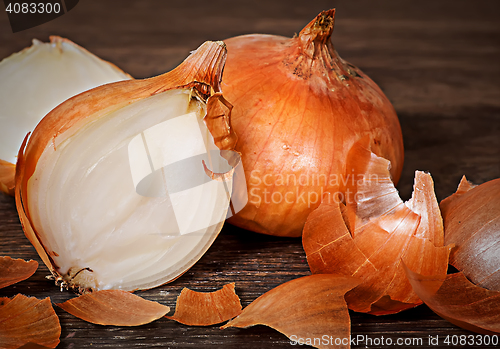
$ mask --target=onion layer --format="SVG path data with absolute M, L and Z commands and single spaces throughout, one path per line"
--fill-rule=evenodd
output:
M 229 123 L 230 104 L 225 101 L 220 91 L 220 81 L 226 56 L 224 43 L 206 42 L 173 71 L 151 79 L 124 81 L 99 87 L 70 99 L 57 107 L 42 120 L 33 133 L 27 146 L 21 148 L 16 176 L 16 199 L 18 211 L 26 234 L 61 287 L 72 287 L 79 291 L 110 289 L 134 290 L 154 287 L 174 279 L 191 267 L 209 247 L 221 229 L 229 203 L 232 167 L 239 159 L 230 150 L 236 140 Z M 219 176 L 215 173 L 226 173 L 230 176 Z
M 0 115 L 0 190 L 13 196 L 16 157 L 20 146 L 26 134 L 34 129 L 37 124 L 46 114 L 63 101 L 77 94 L 103 84 L 132 78 L 114 65 L 100 59 L 81 47 L 66 39 L 55 36 L 50 36 L 50 43 L 43 43 L 35 39 L 32 46 L 10 56 L 0 62 L 0 103 L 2 107 Z
M 334 25 L 334 9 L 321 13 L 313 20 L 294 38 L 260 34 L 235 37 L 226 41 L 229 53 L 223 85 L 226 97 L 235 105 L 232 122 L 239 139 L 236 150 L 241 152 L 247 180 L 249 202 L 243 210 L 229 220 L 235 225 L 261 233 L 284 236 L 300 236 L 308 214 L 318 206 L 324 191 L 345 191 L 347 154 L 353 143 L 365 136 L 369 136 L 373 153 L 392 161 L 391 175 L 394 182 L 398 182 L 403 164 L 403 149 L 402 134 L 397 116 L 392 105 L 377 85 L 365 74 L 339 57 L 330 40 Z

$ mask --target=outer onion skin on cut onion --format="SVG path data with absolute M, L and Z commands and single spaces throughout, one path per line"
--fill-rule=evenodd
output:
M 228 221 L 234 225 L 260 233 L 282 236 L 300 236 L 308 214 L 318 206 L 323 193 L 329 191 L 344 191 L 349 175 L 346 171 L 346 157 L 351 146 L 364 136 L 369 136 L 374 153 L 389 160 L 392 164 L 391 173 L 393 181 L 397 183 L 403 166 L 403 145 L 401 129 L 394 108 L 378 86 L 364 73 L 339 57 L 330 40 L 333 29 L 335 9 L 321 13 L 313 20 L 294 38 L 258 34 L 235 37 L 227 40 L 228 56 L 223 84 L 225 95 L 233 105 L 232 123 L 239 140 L 235 149 L 241 153 L 246 176 L 249 202 L 245 208 Z
M 104 84 L 133 78 L 114 65 L 97 57 L 83 48 L 67 39 L 51 35 L 49 43 L 43 43 L 34 38 L 32 46 L 10 56 L 0 62 L 0 104 L 2 108 L 0 115 L 0 190 L 10 195 L 14 195 L 15 162 L 18 150 L 27 132 L 32 131 L 40 120 L 55 107 L 67 99 L 82 92 Z
M 204 253 L 214 240 L 222 227 L 229 204 L 227 185 L 231 189 L 230 174 L 239 159 L 232 149 L 237 139 L 230 126 L 231 105 L 222 96 L 219 86 L 227 52 L 223 42 L 205 42 L 174 70 L 150 79 L 123 81 L 98 87 L 67 100 L 49 113 L 38 125 L 27 143 L 26 138 L 19 152 L 16 173 L 16 205 L 25 234 L 53 275 L 57 285 L 83 293 L 103 289 L 133 290 L 151 288 L 173 280 L 190 268 Z M 168 164 L 182 164 L 185 159 L 196 159 L 188 164 L 194 168 L 181 167 L 181 175 L 168 171 Z M 140 186 L 147 178 L 161 181 L 151 186 L 156 192 L 140 192 Z M 183 180 L 194 173 L 204 182 L 194 185 Z M 223 171 L 216 167 L 220 157 L 226 163 Z M 214 170 L 213 177 L 220 180 L 209 180 L 208 169 Z M 208 223 L 204 226 L 196 226 L 200 221 Z M 207 156 L 203 161 L 198 156 Z

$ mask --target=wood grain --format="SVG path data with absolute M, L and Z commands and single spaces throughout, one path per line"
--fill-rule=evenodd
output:
M 6 15 L 0 13 L 0 59 L 29 45 L 32 38 L 47 40 L 49 35 L 65 36 L 100 56 L 111 61 L 135 77 L 146 77 L 170 70 L 205 40 L 218 40 L 240 34 L 260 32 L 290 36 L 297 32 L 321 10 L 337 7 L 337 19 L 332 41 L 343 58 L 358 66 L 380 85 L 394 104 L 402 125 L 406 151 L 405 167 L 398 187 L 404 200 L 410 198 L 415 169 L 430 171 L 434 178 L 437 195 L 440 200 L 454 192 L 463 173 L 473 182 L 480 183 L 500 176 L 500 2 L 484 0 L 403 1 L 399 0 L 300 1 L 294 0 L 238 2 L 232 1 L 153 1 L 83 0 L 68 14 L 36 28 L 12 34 Z M 176 298 L 184 286 L 201 291 L 213 291 L 230 282 L 236 282 L 236 290 L 244 306 L 265 292 L 286 281 L 310 274 L 300 240 L 263 236 L 226 225 L 220 236 L 204 257 L 189 271 L 173 283 L 138 294 L 149 300 L 157 301 L 174 308 Z M 231 329 L 221 330 L 216 326 L 199 328 L 186 326 L 164 319 L 137 328 L 107 327 L 86 323 L 56 308 L 62 327 L 61 348 L 137 348 L 141 347 L 192 348 L 290 348 L 290 340 L 273 330 L 260 326 L 244 330 Z M 50 296 L 54 303 L 61 303 L 73 296 L 59 290 L 44 277 L 48 272 L 23 234 L 12 199 L 0 193 L 0 254 L 15 258 L 36 259 L 41 265 L 33 277 L 18 284 L 0 290 L 0 297 L 11 297 L 18 293 L 39 297 Z M 446 335 L 467 335 L 471 333 L 451 325 L 423 306 L 396 315 L 380 317 L 352 313 L 352 334 L 381 338 L 422 338 L 425 348 L 428 336 L 439 335 L 442 341 Z M 372 348 L 382 348 L 387 346 L 368 345 Z

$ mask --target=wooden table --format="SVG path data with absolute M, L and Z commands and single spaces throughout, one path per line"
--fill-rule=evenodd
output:
M 205 40 L 218 40 L 241 34 L 258 32 L 292 36 L 323 9 L 338 8 L 333 41 L 341 56 L 361 68 L 381 86 L 398 111 L 404 135 L 406 152 L 405 165 L 399 187 L 403 199 L 410 198 L 414 171 L 418 169 L 432 172 L 439 201 L 453 192 L 463 174 L 478 184 L 500 176 L 500 2 L 487 0 L 355 1 L 299 1 L 293 0 L 269 1 L 153 1 L 86 0 L 62 17 L 38 27 L 12 34 L 5 14 L 0 14 L 0 58 L 29 46 L 32 38 L 46 40 L 53 34 L 67 37 L 101 57 L 113 62 L 135 77 L 147 77 L 170 70 Z M 306 258 L 299 239 L 286 239 L 259 235 L 227 225 L 205 256 L 189 271 L 173 283 L 139 293 L 144 298 L 160 302 L 174 308 L 177 295 L 183 287 L 206 291 L 215 290 L 230 282 L 236 282 L 236 289 L 244 307 L 261 294 L 286 281 L 309 274 Z M 145 348 L 156 347 L 179 348 L 290 348 L 290 342 L 285 336 L 266 327 L 221 330 L 217 327 L 189 327 L 164 319 L 136 328 L 98 326 L 80 320 L 56 307 L 62 325 L 61 348 Z M 1 290 L 0 297 L 22 293 L 40 298 L 50 296 L 54 303 L 69 299 L 73 294 L 59 291 L 45 276 L 49 273 L 23 234 L 16 212 L 13 198 L 0 194 L 0 255 L 38 260 L 41 266 L 32 278 Z M 439 335 L 442 341 L 446 335 L 471 334 L 438 317 L 424 305 L 396 315 L 381 317 L 352 313 L 352 334 L 381 338 L 423 338 L 425 348 L 429 335 Z

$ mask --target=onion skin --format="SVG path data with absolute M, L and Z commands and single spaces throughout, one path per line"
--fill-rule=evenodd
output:
M 15 175 L 15 165 L 8 162 L 0 159 L 0 191 L 12 196 L 14 195 L 15 179 L 14 181 Z
M 189 326 L 208 326 L 221 323 L 237 316 L 241 313 L 242 308 L 240 300 L 238 296 L 235 292 L 235 283 L 224 285 L 222 289 L 217 290 L 213 292 L 197 292 L 184 287 L 177 299 L 176 304 L 175 312 L 173 316 L 165 316 L 167 318 Z
M 11 299 L 7 298 L 0 298 L 0 322 L 2 325 L 0 328 L 0 340 L 1 348 L 8 349 L 15 349 L 28 343 L 38 344 L 50 348 L 55 348 L 60 342 L 61 328 L 59 319 L 53 308 L 49 297 L 41 300 L 19 294 Z
M 27 261 L 20 259 L 13 259 L 7 256 L 3 256 L 5 257 L 0 257 L 0 288 L 6 287 L 29 278 L 34 274 L 38 267 L 38 262 L 33 260 Z
M 265 325 L 282 333 L 297 343 L 309 345 L 318 348 L 349 348 L 350 344 L 344 342 L 340 345 L 322 342 L 318 345 L 317 341 L 312 342 L 312 338 L 322 338 L 326 333 L 331 338 L 349 338 L 351 325 L 349 314 L 344 296 L 346 292 L 358 285 L 360 280 L 354 277 L 326 274 L 306 276 L 289 281 L 274 288 L 259 297 L 244 309 L 240 315 L 220 328 L 224 329 L 233 327 L 240 328 L 246 328 L 257 325 Z M 297 341 L 304 338 L 311 341 L 303 343 Z
M 162 317 L 170 311 L 170 308 L 157 302 L 146 300 L 139 296 L 125 291 L 117 290 L 103 290 L 89 294 L 85 294 L 56 305 L 71 314 L 85 321 L 101 325 L 126 326 L 137 326 L 146 324 L 156 320 Z
M 304 28 L 297 37 L 291 38 L 259 34 L 236 37 L 227 40 L 228 53 L 223 88 L 225 95 L 233 104 L 232 123 L 239 140 L 236 148 L 242 155 L 249 196 L 249 201 L 245 208 L 228 221 L 234 225 L 261 233 L 282 236 L 300 236 L 308 214 L 318 206 L 322 193 L 329 191 L 344 191 L 346 186 L 342 182 L 346 173 L 346 160 L 348 151 L 355 142 L 365 136 L 369 136 L 373 153 L 392 161 L 391 173 L 393 181 L 397 183 L 403 166 L 403 145 L 401 129 L 394 108 L 378 86 L 367 76 L 357 68 L 342 60 L 335 51 L 330 39 L 333 30 L 335 9 L 321 13 Z M 306 185 L 278 184 L 278 175 L 290 178 L 307 178 Z M 329 182 L 335 176 L 340 184 L 320 183 L 313 176 L 325 175 Z M 280 193 L 283 200 L 274 200 L 270 194 L 265 194 L 264 189 L 270 193 Z M 267 174 L 267 181 L 270 185 L 263 183 Z M 283 198 L 288 192 L 287 201 Z
M 310 214 L 305 225 L 302 239 L 309 266 L 313 274 L 329 273 L 357 277 L 362 280 L 359 286 L 348 292 L 345 298 L 350 310 L 378 315 L 392 314 L 420 305 L 421 301 L 414 292 L 404 273 L 402 262 L 417 272 L 425 275 L 446 276 L 450 251 L 452 246 L 443 246 L 444 234 L 442 221 L 431 175 L 416 170 L 414 189 L 411 199 L 404 204 L 390 179 L 388 161 L 372 153 L 364 139 L 354 145 L 349 154 L 347 164 L 354 174 L 363 174 L 362 178 L 348 184 L 352 196 L 348 197 L 346 206 L 337 199 L 325 197 L 321 205 Z
M 469 331 L 485 334 L 500 334 L 500 292 L 488 290 L 475 285 L 466 278 L 462 272 L 446 275 L 431 275 L 425 276 L 413 271 L 408 267 L 404 265 L 406 274 L 414 290 L 424 303 L 438 315 L 450 322 Z
M 470 186 L 464 175 L 456 193 L 442 201 L 440 205 L 442 212 L 445 228 L 445 238 L 446 244 L 456 244 L 450 255 L 450 263 L 464 274 L 474 284 L 490 290 L 500 291 L 500 178 L 487 182 L 476 187 Z

